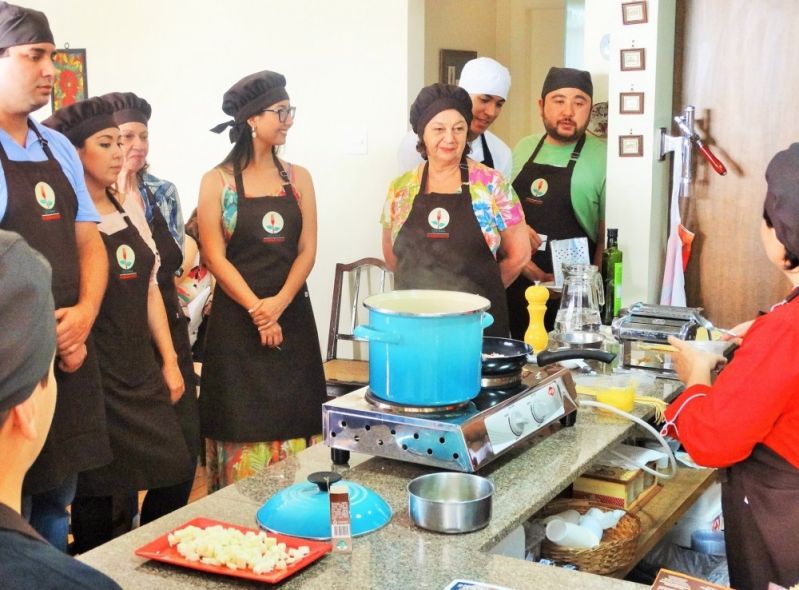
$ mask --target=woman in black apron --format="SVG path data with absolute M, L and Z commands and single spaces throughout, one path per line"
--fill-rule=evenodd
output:
M 508 312 L 504 286 L 514 280 L 530 256 L 530 246 L 520 206 L 501 175 L 493 170 L 466 158 L 467 133 L 472 116 L 472 102 L 465 90 L 454 86 L 435 84 L 422 89 L 411 108 L 411 123 L 420 140 L 420 150 L 427 161 L 421 167 L 421 179 L 417 187 L 413 170 L 395 180 L 390 189 L 383 217 L 383 253 L 388 266 L 395 272 L 395 289 L 438 289 L 474 293 L 489 299 L 494 323 L 484 331 L 487 335 L 507 337 L 509 333 Z M 500 251 L 499 262 L 494 253 Z
M 670 343 L 679 349 L 676 358 L 677 373 L 688 388 L 667 408 L 664 432 L 677 437 L 698 464 L 722 468 L 722 504 L 730 585 L 737 590 L 766 590 L 771 582 L 786 588 L 799 584 L 799 398 L 799 142 L 777 154 L 765 171 L 768 187 L 760 235 L 768 258 L 784 275 L 793 287 L 787 298 L 750 324 L 734 357 L 711 386 L 711 372 L 722 357 L 699 351 L 686 342 L 670 338 Z M 735 332 L 742 332 L 746 325 L 741 325 Z
M 72 506 L 73 531 L 77 551 L 82 552 L 111 539 L 113 524 L 113 496 L 125 497 L 140 490 L 175 485 L 193 475 L 192 463 L 172 406 L 184 390 L 160 294 L 152 277 L 156 255 L 109 187 L 114 184 L 122 162 L 118 129 L 112 118 L 110 105 L 100 99 L 90 99 L 59 110 L 44 124 L 63 132 L 76 145 L 83 164 L 87 188 L 102 219 L 99 227 L 109 260 L 109 281 L 103 301 L 92 331 L 97 349 L 113 460 L 109 465 L 81 473 L 78 482 L 78 496 Z M 171 360 L 160 369 L 151 344 L 152 338 L 163 357 Z
M 321 405 L 327 396 L 316 326 L 305 281 L 313 265 L 316 249 L 316 221 L 315 198 L 310 174 L 298 166 L 284 164 L 276 155 L 276 147 L 283 144 L 295 114 L 285 89 L 285 77 L 267 70 L 243 78 L 224 94 L 223 111 L 235 119 L 214 129 L 217 133 L 230 126 L 233 149 L 223 163 L 203 176 L 198 211 L 203 255 L 217 282 L 206 339 L 205 360 L 202 373 L 200 403 L 202 434 L 209 439 L 206 448 L 210 490 L 226 485 L 306 447 L 321 430 Z
M 130 92 L 105 94 L 101 97 L 113 107 L 115 121 L 120 127 L 124 161 L 117 185 L 120 191 L 134 199 L 146 199 L 140 204 L 150 212 L 148 223 L 160 260 L 157 276 L 159 288 L 167 315 L 172 342 L 178 357 L 178 361 L 186 392 L 174 406 L 186 443 L 195 462 L 200 452 L 199 416 L 196 390 L 197 386 L 188 331 L 188 323 L 178 301 L 176 278 L 183 262 L 182 244 L 178 240 L 182 238 L 182 213 L 176 196 L 170 207 L 169 214 L 178 235 L 173 234 L 151 189 L 145 181 L 149 144 L 148 123 L 151 113 L 151 105 L 145 100 Z M 185 505 L 188 501 L 194 481 L 193 473 L 189 479 L 174 486 L 149 490 L 143 501 L 140 522 L 145 524 Z M 134 497 L 132 508 L 135 514 L 138 508 Z M 148 174 L 147 179 L 154 182 L 156 178 Z

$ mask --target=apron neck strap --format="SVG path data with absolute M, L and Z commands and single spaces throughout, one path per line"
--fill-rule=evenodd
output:
M 459 164 L 460 177 L 461 181 L 460 194 L 464 195 L 468 195 L 470 186 L 468 164 L 465 154 Z M 422 176 L 420 183 L 420 193 L 426 194 L 427 187 L 429 162 L 425 160 Z
M 293 194 L 293 188 L 290 181 L 290 178 L 273 149 L 272 154 L 272 158 L 280 177 L 283 181 L 283 187 L 286 195 Z M 238 162 L 234 162 L 233 165 L 234 179 L 238 198 L 244 198 L 244 188 L 242 176 L 242 171 Z
M 114 194 L 110 189 L 106 188 L 105 192 L 107 197 L 112 204 L 115 208 L 123 217 L 128 228 L 133 227 L 131 222 L 127 213 L 119 202 Z
M 27 123 L 28 128 L 35 134 L 37 139 L 40 143 L 45 154 L 48 160 L 53 160 L 55 159 L 48 145 L 48 141 L 43 137 L 29 117 Z M 0 162 L 5 162 L 10 161 L 5 150 L 0 142 Z
M 566 168 L 572 169 L 574 168 L 585 143 L 586 139 L 586 135 L 585 132 L 575 145 Z M 530 160 L 534 161 L 542 147 L 547 136 L 545 133 L 541 138 L 533 152 Z

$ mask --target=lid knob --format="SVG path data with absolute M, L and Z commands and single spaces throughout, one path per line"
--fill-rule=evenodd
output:
M 327 492 L 329 488 L 329 486 L 341 480 L 342 476 L 335 472 L 323 471 L 321 472 L 317 472 L 311 473 L 308 477 L 308 481 L 318 486 L 320 491 Z

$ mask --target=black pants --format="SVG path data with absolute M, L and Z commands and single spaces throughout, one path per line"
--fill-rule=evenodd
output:
M 132 521 L 138 509 L 137 495 L 122 494 L 118 496 L 89 497 L 85 496 L 76 498 L 72 504 L 71 515 L 75 554 L 84 553 L 115 538 L 131 530 Z M 193 478 L 179 484 L 147 490 L 142 506 L 140 524 L 146 524 L 186 505 L 194 482 Z

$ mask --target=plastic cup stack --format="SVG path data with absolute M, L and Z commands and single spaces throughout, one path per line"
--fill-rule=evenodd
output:
M 600 544 L 604 530 L 615 527 L 620 519 L 626 513 L 622 510 L 604 511 L 594 506 L 582 516 L 575 510 L 569 510 L 546 518 L 546 533 L 547 539 L 554 543 L 565 547 L 576 548 L 593 548 Z

